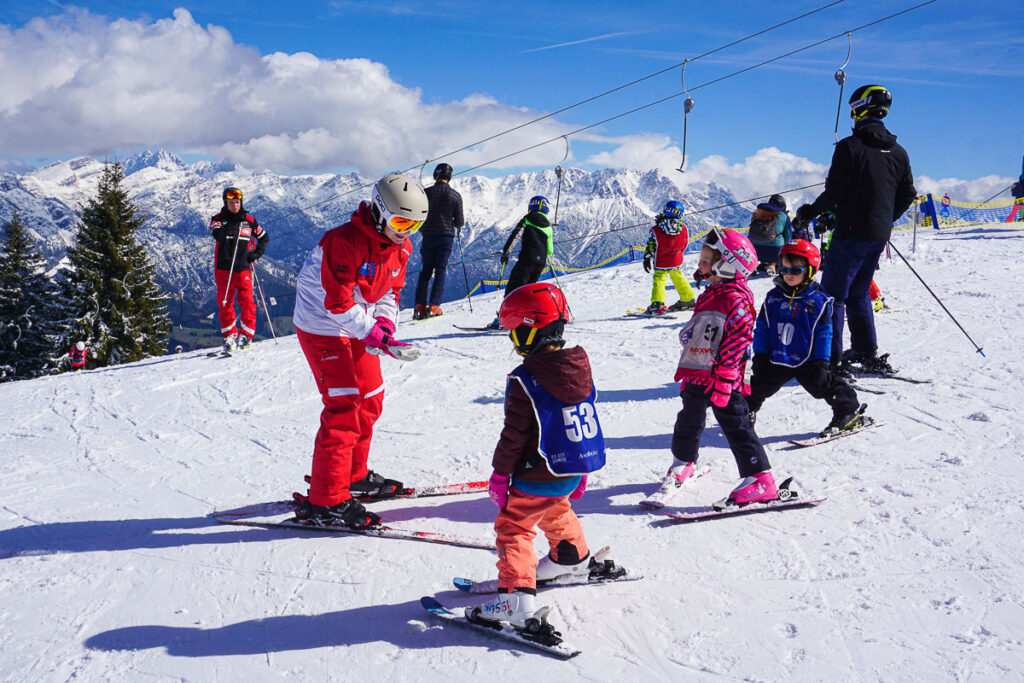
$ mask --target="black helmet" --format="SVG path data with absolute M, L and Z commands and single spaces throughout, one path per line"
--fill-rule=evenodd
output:
M 433 172 L 433 177 L 436 181 L 440 180 L 451 181 L 453 170 L 452 166 L 447 163 L 440 163 L 435 168 Z
M 787 211 L 787 204 L 785 199 L 782 195 L 778 194 L 773 194 L 769 199 L 768 203 L 776 207 L 783 212 Z
M 243 193 L 239 188 L 231 186 L 224 189 L 222 193 L 222 201 L 225 207 L 227 206 L 226 201 L 227 203 L 229 193 L 233 196 L 230 198 L 239 199 L 241 203 L 243 199 Z
M 864 118 L 871 118 L 882 119 L 887 115 L 892 103 L 891 93 L 883 86 L 877 85 L 865 85 L 856 89 L 850 97 L 849 104 L 854 119 L 859 121 Z

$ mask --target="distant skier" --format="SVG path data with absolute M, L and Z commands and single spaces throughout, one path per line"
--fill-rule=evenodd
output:
M 753 339 L 753 369 L 747 401 L 752 419 L 763 403 L 789 381 L 795 379 L 812 397 L 825 400 L 832 408 L 833 418 L 820 434 L 824 436 L 857 427 L 864 422 L 856 392 L 841 378 L 831 371 L 829 363 L 832 345 L 832 299 L 814 279 L 821 262 L 819 249 L 807 240 L 794 240 L 783 246 L 780 252 L 779 274 L 774 279 L 774 288 L 767 293 L 757 318 Z
M 688 234 L 687 227 L 682 219 L 683 205 L 674 199 L 665 204 L 663 211 L 656 216 L 643 257 L 643 267 L 646 272 L 654 271 L 651 302 L 645 313 L 649 315 L 661 315 L 669 311 L 692 310 L 696 294 L 682 273 L 684 253 L 688 243 Z M 670 307 L 666 307 L 666 281 L 670 276 L 680 299 Z
M 536 582 L 565 575 L 589 576 L 591 554 L 570 501 L 581 498 L 587 486 L 587 474 L 602 468 L 605 462 L 604 440 L 595 407 L 596 394 L 588 356 L 582 347 L 564 348 L 563 331 L 568 318 L 568 306 L 562 291 L 549 283 L 528 284 L 508 294 L 500 307 L 499 318 L 524 361 L 507 377 L 504 425 L 492 459 L 494 471 L 490 479 L 490 497 L 499 510 L 495 525 L 498 555 L 498 596 L 466 613 L 470 619 L 506 621 L 521 629 L 529 618 L 544 623 L 548 608 L 535 605 Z M 535 526 L 541 528 L 547 539 L 550 552 L 538 563 L 534 549 Z
M 224 350 L 229 352 L 237 348 L 244 349 L 249 346 L 255 333 L 256 315 L 251 270 L 251 264 L 264 255 L 269 239 L 268 233 L 256 220 L 244 210 L 242 190 L 229 186 L 222 193 L 223 208 L 210 220 L 209 230 L 217 243 L 215 251 L 215 274 L 221 331 L 224 341 Z M 240 309 L 240 335 L 236 326 L 235 303 L 236 295 Z
M 425 190 L 429 205 L 428 215 L 420 231 L 422 237 L 420 250 L 422 263 L 416 289 L 413 319 L 419 320 L 443 314 L 440 304 L 443 300 L 448 262 L 456 236 L 464 223 L 462 196 L 449 185 L 454 170 L 447 162 L 436 165 L 433 174 L 435 184 Z M 430 290 L 428 307 L 428 288 L 432 275 L 434 280 L 433 286 Z
M 701 249 L 699 264 L 694 277 L 698 285 L 707 284 L 707 289 L 698 297 L 692 318 L 680 332 L 679 337 L 683 347 L 675 379 L 682 382 L 681 395 L 683 406 L 677 415 L 671 445 L 673 461 L 663 481 L 659 493 L 666 494 L 693 475 L 709 404 L 729 444 L 743 479 L 728 496 L 715 505 L 721 507 L 774 500 L 779 496 L 767 455 L 753 427 L 748 406 L 743 395 L 746 354 L 752 340 L 755 312 L 753 295 L 746 280 L 757 268 L 756 253 L 748 238 L 738 231 L 715 227 L 709 232 Z
M 550 209 L 550 204 L 546 197 L 537 195 L 531 198 L 528 204 L 528 213 L 518 222 L 502 249 L 501 262 L 503 268 L 508 263 L 511 248 L 522 231 L 522 239 L 518 259 L 511 272 L 505 290 L 506 297 L 521 286 L 537 282 L 547 265 L 547 258 L 553 254 L 553 234 L 552 227 L 547 217 Z M 498 329 L 500 326 L 498 316 L 488 327 Z
M 88 352 L 84 341 L 78 341 L 70 350 L 68 354 L 72 371 L 78 371 L 84 369 L 86 365 Z
M 300 505 L 297 515 L 311 525 L 341 524 L 356 528 L 380 526 L 380 518 L 367 510 L 355 497 L 391 498 L 403 489 L 402 483 L 368 470 L 367 462 L 374 425 L 382 411 L 384 391 L 379 355 L 398 358 L 409 344 L 394 339 L 400 296 L 412 247 L 408 238 L 419 229 L 427 215 L 428 205 L 424 191 L 413 178 L 391 173 L 374 184 L 371 203 L 361 202 L 349 222 L 326 232 L 306 259 L 298 276 L 293 318 L 301 348 L 312 371 L 324 405 L 314 446 L 308 501 Z
M 1022 159 L 1022 171 L 1018 181 L 1013 184 L 1011 188 L 1011 194 L 1015 199 L 1013 211 L 1008 218 L 1011 222 L 1016 214 L 1016 220 L 1020 221 L 1024 221 L 1024 159 Z
M 777 194 L 771 196 L 767 202 L 759 203 L 752 215 L 748 231 L 748 237 L 756 250 L 759 262 L 757 270 L 773 276 L 781 247 L 792 239 L 793 227 L 787 213 L 787 206 L 784 197 Z
M 852 135 L 841 140 L 835 147 L 824 191 L 812 204 L 804 205 L 797 211 L 796 225 L 803 228 L 824 211 L 835 211 L 837 222 L 822 279 L 823 289 L 834 298 L 832 364 L 858 363 L 868 372 L 885 374 L 894 372 L 885 355 L 879 356 L 869 288 L 881 254 L 891 234 L 893 223 L 907 210 L 916 196 L 909 156 L 881 121 L 889 112 L 892 98 L 888 90 L 878 85 L 866 85 L 856 89 L 849 100 L 851 115 L 855 122 Z M 843 328 L 847 311 L 849 316 L 851 349 L 843 354 Z

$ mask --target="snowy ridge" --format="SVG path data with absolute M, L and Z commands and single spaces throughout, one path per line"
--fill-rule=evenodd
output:
M 293 278 L 308 252 L 325 230 L 346 221 L 361 199 L 368 197 L 369 190 L 350 191 L 374 181 L 354 174 L 287 176 L 205 161 L 188 164 L 169 151 L 142 152 L 123 160 L 127 190 L 148 219 L 139 237 L 150 248 L 162 286 L 173 293 L 184 290 L 191 312 L 212 312 L 214 285 L 210 274 L 212 245 L 207 228 L 208 218 L 219 209 L 222 189 L 230 184 L 243 188 L 246 208 L 270 231 L 271 243 L 263 263 L 279 294 L 294 284 Z M 669 197 L 679 197 L 689 211 L 735 202 L 732 193 L 714 183 L 683 189 L 675 178 L 656 172 L 604 169 L 592 172 L 569 168 L 564 173 L 556 233 L 559 243 L 555 256 L 562 265 L 572 266 L 593 264 L 631 244 L 646 241 L 650 220 Z M 0 173 L 0 222 L 19 211 L 27 227 L 43 241 L 43 254 L 54 264 L 73 240 L 77 207 L 95 194 L 103 161 L 84 157 L 54 163 L 21 175 Z M 543 193 L 554 203 L 559 183 L 553 169 L 492 178 L 481 176 L 456 177 L 451 185 L 463 194 L 467 224 L 461 235 L 470 284 L 497 275 L 498 259 L 476 260 L 496 254 L 525 210 L 529 196 Z M 701 214 L 689 222 L 699 231 L 717 222 L 738 227 L 749 219 L 750 205 Z M 447 298 L 456 300 L 466 292 L 457 250 L 450 264 Z M 612 235 L 593 235 L 636 223 L 638 227 Z M 410 268 L 411 272 L 419 269 L 418 237 Z M 290 299 L 284 309 L 277 315 L 290 315 Z M 428 168 L 422 180 L 428 185 L 432 182 Z
M 566 331 L 592 358 L 610 456 L 576 505 L 591 547 L 611 546 L 614 561 L 645 576 L 641 581 L 546 591 L 538 601 L 552 607 L 551 622 L 584 653 L 565 663 L 462 629 L 444 629 L 421 611 L 421 595 L 460 607 L 483 600 L 451 589 L 451 576 L 494 577 L 493 553 L 390 540 L 225 526 L 208 517 L 213 510 L 284 498 L 304 485 L 321 404 L 295 337 L 263 342 L 229 359 L 208 360 L 198 352 L 124 366 L 0 385 L 0 588 L 0 677 L 4 680 L 345 680 L 371 670 L 373 679 L 472 681 L 498 671 L 502 680 L 1009 681 L 1024 678 L 1024 604 L 1019 577 L 1024 551 L 1020 343 L 1024 306 L 1015 286 L 1022 269 L 1015 259 L 992 259 L 994 245 L 1006 251 L 1022 244 L 1024 230 L 992 229 L 920 235 L 913 255 L 909 235 L 897 235 L 898 246 L 987 353 L 979 356 L 901 262 L 884 262 L 876 277 L 893 311 L 877 317 L 881 347 L 900 371 L 935 381 L 926 387 L 864 379 L 888 393 L 862 398 L 886 426 L 812 449 L 784 451 L 786 439 L 811 436 L 829 421 L 828 407 L 789 385 L 759 411 L 757 427 L 779 475 L 795 475 L 802 491 L 829 499 L 817 508 L 728 519 L 705 525 L 657 526 L 636 504 L 656 488 L 667 465 L 679 390 L 670 380 L 678 358 L 678 321 L 624 319 L 621 311 L 645 302 L 651 282 L 639 267 L 616 267 L 561 278 L 577 319 Z M 411 485 L 485 479 L 501 423 L 505 374 L 519 363 L 506 337 L 463 334 L 451 326 L 486 323 L 500 295 L 474 298 L 475 316 L 458 303 L 441 319 L 399 327 L 399 335 L 424 350 L 415 363 L 385 363 L 385 408 L 375 434 L 370 466 Z M 404 527 L 479 535 L 491 533 L 495 511 L 484 494 L 375 504 L 384 519 Z M 719 430 L 709 417 L 701 461 L 713 468 L 674 502 L 682 509 L 722 498 L 737 481 L 735 465 Z M 752 285 L 760 303 L 770 283 L 763 278 Z

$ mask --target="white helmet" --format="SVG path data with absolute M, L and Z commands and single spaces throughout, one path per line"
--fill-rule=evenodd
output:
M 418 230 L 427 216 L 428 202 L 425 192 L 420 184 L 413 178 L 395 173 L 384 176 L 373 187 L 371 202 L 371 212 L 376 226 L 380 232 L 396 241 L 404 240 Z
M 78 341 L 75 346 L 75 348 L 79 351 L 85 350 L 85 345 L 84 341 Z

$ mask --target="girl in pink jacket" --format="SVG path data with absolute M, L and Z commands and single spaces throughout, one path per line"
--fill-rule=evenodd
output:
M 683 406 L 677 416 L 672 442 L 673 462 L 662 485 L 663 489 L 675 488 L 693 475 L 709 403 L 734 455 L 743 481 L 715 507 L 770 501 L 778 497 L 768 458 L 753 427 L 744 395 L 745 386 L 743 380 L 747 351 L 752 341 L 756 312 L 753 295 L 746 281 L 758 264 L 756 253 L 748 238 L 737 231 L 713 228 L 708 234 L 702 247 L 698 268 L 694 276 L 698 285 L 708 286 L 697 299 L 692 318 L 679 334 L 683 347 L 675 379 L 682 382 L 681 395 Z

